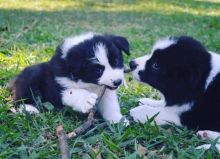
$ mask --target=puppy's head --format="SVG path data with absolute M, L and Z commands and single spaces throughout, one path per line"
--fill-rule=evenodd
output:
M 166 101 L 171 104 L 174 104 L 182 102 L 193 99 L 198 93 L 204 89 L 205 80 L 209 71 L 209 61 L 210 57 L 208 53 L 201 43 L 192 38 L 184 36 L 179 37 L 171 37 L 167 38 L 157 41 L 153 47 L 150 55 L 146 55 L 130 61 L 130 67 L 135 78 L 140 81 L 148 84 L 159 90 L 164 96 Z
M 116 89 L 120 86 L 123 81 L 124 76 L 123 75 L 123 59 L 122 52 L 129 54 L 129 43 L 124 37 L 112 35 L 104 35 L 92 33 L 88 33 L 79 36 L 67 38 L 58 49 L 58 53 L 60 57 L 65 65 L 66 73 L 69 78 L 74 81 L 81 81 L 86 83 L 90 83 L 100 85 L 105 85 L 111 89 Z

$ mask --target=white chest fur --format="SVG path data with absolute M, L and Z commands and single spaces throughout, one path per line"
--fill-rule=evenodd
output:
M 98 92 L 100 92 L 102 87 L 92 84 L 84 83 L 80 81 L 78 82 L 74 82 L 64 77 L 63 77 L 56 78 L 57 83 L 58 83 L 67 89 L 61 92 L 63 104 L 68 106 L 72 108 L 73 110 L 84 113 L 88 113 L 89 109 L 91 109 L 95 105 L 98 95 L 97 97 Z M 98 110 L 104 119 L 112 123 L 117 123 L 121 120 L 122 116 L 120 109 L 119 103 L 117 97 L 116 91 L 109 90 L 107 89 L 104 94 L 98 106 Z M 126 120 L 126 124 L 129 124 Z

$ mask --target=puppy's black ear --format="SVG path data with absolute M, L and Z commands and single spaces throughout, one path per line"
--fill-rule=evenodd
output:
M 125 37 L 112 35 L 107 35 L 107 36 L 116 46 L 118 48 L 123 51 L 128 55 L 130 55 L 129 44 L 129 43 Z

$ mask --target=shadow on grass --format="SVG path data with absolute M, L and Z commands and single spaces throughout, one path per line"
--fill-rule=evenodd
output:
M 175 35 L 186 34 L 200 38 L 205 42 L 209 39 L 213 39 L 213 41 L 219 41 L 219 32 L 220 26 L 219 17 L 215 16 L 207 15 L 200 16 L 190 12 L 179 10 L 180 11 L 171 8 L 179 7 L 183 9 L 187 6 L 195 10 L 202 9 L 209 11 L 212 9 L 216 9 L 220 7 L 220 3 L 208 2 L 200 1 L 196 2 L 186 0 L 188 1 L 168 1 L 157 1 L 154 3 L 149 3 L 149 7 L 147 2 L 140 5 L 137 1 L 124 4 L 122 1 L 111 3 L 113 6 L 122 5 L 122 11 L 118 8 L 115 10 L 111 10 L 109 3 L 87 1 L 83 3 L 82 7 L 77 9 L 73 8 L 66 8 L 60 11 L 35 11 L 20 9 L 0 9 L 1 20 L 0 27 L 8 29 L 2 31 L 0 37 L 0 47 L 7 48 L 9 42 L 11 45 L 17 42 L 25 44 L 45 43 L 49 45 L 54 46 L 65 37 L 70 35 L 88 31 L 105 32 L 120 34 L 129 38 L 131 42 L 139 42 L 142 44 L 141 40 L 150 44 L 151 45 L 158 37 L 170 35 L 170 34 Z M 16 35 L 23 31 L 34 19 L 37 19 L 37 24 L 28 32 L 23 35 L 17 40 Z M 168 7 L 168 11 L 164 10 L 160 7 L 164 5 L 165 6 L 170 6 L 170 12 Z M 135 4 L 141 6 L 135 10 Z M 213 46 L 219 49 L 219 46 L 215 45 Z M 160 6 L 158 7 L 153 5 L 155 4 Z M 100 7 L 102 10 L 98 11 Z
M 213 51 L 219 51 L 220 47 L 219 43 L 220 39 L 220 22 L 218 16 L 194 14 L 189 11 L 184 13 L 181 9 L 187 8 L 200 9 L 204 9 L 203 13 L 220 7 L 220 3 L 193 1 L 168 1 L 163 0 L 159 1 L 148 1 L 150 2 L 130 1 L 127 3 L 122 3 L 125 1 L 120 1 L 109 3 L 101 1 L 83 1 L 81 7 L 77 8 L 65 8 L 59 11 L 43 11 L 19 9 L 0 9 L 0 28 L 8 28 L 0 32 L 0 53 L 4 54 L 9 57 L 20 50 L 24 50 L 25 54 L 28 54 L 37 50 L 36 56 L 39 57 L 37 61 L 50 57 L 58 44 L 62 41 L 64 37 L 90 31 L 119 34 L 127 37 L 130 42 L 132 54 L 130 58 L 142 55 L 144 53 L 149 52 L 150 49 L 155 40 L 163 36 L 176 35 L 187 35 L 192 36 L 202 41 L 207 47 Z M 24 31 L 36 20 L 38 22 L 27 32 Z M 165 11 L 168 9 L 163 10 L 163 6 L 169 6 L 172 10 Z M 1 71 L 8 70 L 9 66 L 4 65 Z M 182 8 L 178 11 L 174 10 L 171 8 Z M 122 7 L 122 11 L 117 5 Z M 118 10 L 111 10 L 115 8 Z M 144 10 L 145 7 L 149 9 Z M 3 76 L 6 76 L 5 72 Z M 127 62 L 127 57 L 125 59 Z M 10 71 L 8 76 L 10 76 Z

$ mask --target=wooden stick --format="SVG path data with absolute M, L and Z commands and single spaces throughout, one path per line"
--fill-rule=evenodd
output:
M 60 145 L 61 157 L 63 159 L 70 159 L 70 155 L 69 148 L 67 142 L 67 136 L 63 129 L 63 127 L 64 126 L 60 125 L 56 128 L 56 134 L 59 140 Z
M 95 106 L 91 109 L 90 109 L 88 117 L 86 122 L 81 125 L 78 127 L 73 131 L 67 134 L 67 136 L 69 139 L 72 138 L 76 137 L 80 134 L 84 132 L 94 124 L 94 116 L 96 112 L 97 108 L 97 106 L 99 103 L 106 89 L 106 86 L 102 86 L 102 87 L 98 95 L 98 100 L 97 98 Z
M 59 125 L 56 129 L 56 133 L 58 137 L 60 145 L 61 157 L 63 159 L 70 159 L 70 155 L 68 146 L 67 142 L 67 138 L 70 139 L 76 137 L 84 132 L 94 124 L 94 116 L 96 112 L 97 108 L 97 106 L 99 103 L 102 97 L 103 96 L 106 89 L 106 86 L 102 86 L 102 87 L 98 95 L 98 99 L 96 101 L 95 106 L 91 109 L 90 109 L 88 117 L 86 122 L 82 124 L 82 125 L 78 127 L 73 131 L 67 134 L 65 132 L 62 125 Z M 128 69 L 126 69 L 125 68 L 124 73 L 128 73 L 132 70 Z

